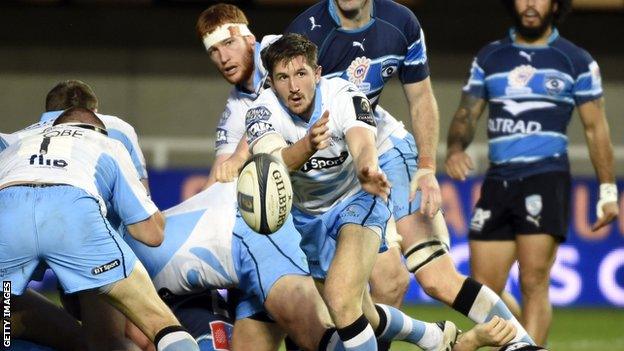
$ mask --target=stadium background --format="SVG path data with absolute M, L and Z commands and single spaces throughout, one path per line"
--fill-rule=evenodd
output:
M 136 127 L 150 167 L 150 181 L 155 200 L 164 209 L 197 191 L 205 179 L 212 160 L 214 129 L 230 88 L 211 65 L 194 30 L 196 16 L 212 2 L 191 0 L 166 1 L 132 0 L 32 0 L 28 1 L 0 1 L 0 132 L 13 131 L 35 121 L 43 110 L 45 93 L 59 80 L 80 79 L 91 85 L 100 99 L 100 112 L 121 116 Z M 553 272 L 551 298 L 556 305 L 567 307 L 556 311 L 553 327 L 552 347 L 556 350 L 624 350 L 624 247 L 624 217 L 599 234 L 589 231 L 589 223 L 593 222 L 596 188 L 580 122 L 575 115 L 569 129 L 573 173 L 575 177 L 569 242 L 562 246 Z M 482 45 L 505 35 L 509 21 L 498 0 L 412 0 L 403 2 L 414 10 L 425 30 L 433 82 L 441 113 L 441 140 L 443 144 L 472 57 Z M 619 189 L 624 188 L 624 123 L 620 122 L 624 108 L 624 44 L 624 0 L 575 0 L 577 8 L 560 28 L 562 35 L 588 50 L 600 64 L 612 137 L 616 150 L 616 174 L 620 176 Z M 485 125 L 482 117 L 475 143 L 469 150 L 479 160 L 475 177 L 463 184 L 442 177 L 442 189 L 454 244 L 453 253 L 462 271 L 467 272 L 465 235 L 481 173 L 486 168 Z M 251 20 L 251 29 L 258 36 L 279 32 L 312 1 L 292 0 L 237 1 Z M 408 124 L 407 107 L 398 81 L 394 79 L 381 96 L 381 104 Z M 413 311 L 424 318 L 439 319 L 450 313 L 455 320 L 462 317 L 437 307 L 416 307 Z M 407 298 L 407 304 L 432 302 L 413 284 Z M 512 276 L 509 286 L 517 295 L 517 270 Z M 440 145 L 438 165 L 442 166 L 444 145 Z M 37 288 L 49 289 L 52 285 L 49 280 Z M 624 199 L 621 195 L 620 206 L 624 214 Z

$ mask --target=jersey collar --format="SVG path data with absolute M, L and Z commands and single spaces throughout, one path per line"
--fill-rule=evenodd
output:
M 338 10 L 335 3 L 336 0 L 327 0 L 328 6 L 328 10 L 332 19 L 336 25 L 341 31 L 353 33 L 351 32 L 360 32 L 365 30 L 369 28 L 375 21 L 375 9 L 376 7 L 375 0 L 369 0 L 372 2 L 371 11 L 371 20 L 367 24 L 360 28 L 354 29 L 344 29 L 340 28 L 341 24 L 340 18 L 338 14 Z
M 40 122 L 45 122 L 53 120 L 59 117 L 64 111 L 62 110 L 59 110 L 55 111 L 51 111 L 43 113 L 40 118 Z
M 556 27 L 552 26 L 552 31 L 549 37 L 548 36 L 547 44 L 545 45 L 531 45 L 519 44 L 515 42 L 516 38 L 516 30 L 514 27 L 510 28 L 509 32 L 509 36 L 514 46 L 528 48 L 533 48 L 546 47 L 550 45 L 556 40 L 559 38 L 559 33 Z

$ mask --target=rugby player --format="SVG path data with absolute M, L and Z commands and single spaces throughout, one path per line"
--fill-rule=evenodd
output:
M 446 166 L 447 172 L 452 178 L 464 180 L 474 163 L 465 151 L 473 139 L 477 121 L 487 105 L 489 109 L 488 123 L 489 155 L 490 164 L 471 221 L 469 234 L 472 272 L 476 278 L 500 294 L 504 289 L 511 266 L 517 259 L 520 269 L 520 282 L 523 299 L 522 320 L 530 335 L 541 345 L 546 342 L 552 316 L 549 294 L 550 271 L 555 259 L 558 245 L 566 240 L 569 217 L 570 191 L 570 169 L 567 155 L 568 141 L 566 132 L 574 107 L 578 110 L 584 129 L 590 156 L 600 183 L 600 197 L 596 207 L 597 220 L 592 229 L 597 230 L 613 221 L 618 214 L 617 193 L 614 173 L 613 150 L 605 114 L 600 72 L 598 65 L 588 52 L 561 37 L 556 27 L 571 8 L 571 0 L 505 0 L 504 4 L 511 14 L 514 25 L 507 36 L 482 48 L 472 63 L 469 80 L 463 89 L 461 101 L 448 132 Z
M 389 0 L 325 0 L 314 5 L 297 17 L 285 31 L 304 34 L 319 47 L 319 65 L 323 67 L 323 75 L 328 78 L 341 77 L 355 84 L 370 99 L 377 127 L 377 140 L 380 166 L 392 184 L 391 196 L 398 232 L 402 237 L 402 246 L 409 270 L 428 295 L 448 305 L 477 323 L 482 323 L 497 315 L 513 322 L 517 329 L 516 341 L 522 340 L 531 342 L 524 329 L 501 300 L 491 289 L 458 272 L 449 253 L 449 233 L 439 208 L 441 200 L 439 186 L 435 177 L 435 160 L 439 126 L 437 104 L 432 91 L 424 33 L 416 17 L 408 8 Z M 381 93 L 386 83 L 395 75 L 400 79 L 408 103 L 415 140 L 396 119 L 378 105 Z M 395 284 L 388 274 L 372 274 L 373 288 Z M 385 267 L 391 269 L 394 263 L 388 258 Z M 417 187 L 422 197 L 413 195 Z
M 121 144 L 108 138 L 104 124 L 92 111 L 82 108 L 72 108 L 62 113 L 51 127 L 42 133 L 26 137 L 13 144 L 1 153 L 0 182 L 0 241 L 0 261 L 3 267 L 4 279 L 12 281 L 15 295 L 22 295 L 34 271 L 44 263 L 54 271 L 66 293 L 82 292 L 92 294 L 101 293 L 141 329 L 156 345 L 158 350 L 199 350 L 194 339 L 185 331 L 151 286 L 149 277 L 128 246 L 123 242 L 105 217 L 108 203 L 115 210 L 132 236 L 148 245 L 159 245 L 162 241 L 163 218 L 140 182 L 129 155 Z

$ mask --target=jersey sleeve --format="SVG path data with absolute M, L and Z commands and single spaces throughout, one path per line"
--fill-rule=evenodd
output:
M 603 94 L 602 81 L 599 67 L 597 63 L 587 52 L 583 51 L 582 55 L 578 58 L 576 63 L 578 75 L 576 76 L 573 88 L 573 95 L 576 105 L 580 105 L 586 102 L 600 98 Z
M 241 138 L 243 138 L 245 133 L 245 126 L 244 115 L 246 111 L 242 109 L 238 109 L 230 103 L 228 103 L 225 108 L 222 114 L 216 129 L 215 147 L 217 156 L 225 154 L 233 154 Z
M 129 155 L 121 145 L 114 146 L 114 156 L 112 159 L 115 166 L 115 177 L 112 189 L 112 196 L 111 203 L 115 212 L 126 226 L 145 220 L 155 213 L 158 209 L 148 195 L 146 190 L 140 181 L 136 170 Z
M 253 149 L 254 144 L 263 137 L 269 134 L 278 133 L 275 128 L 276 119 L 273 115 L 273 113 L 267 105 L 253 105 L 247 112 L 245 116 L 246 133 L 248 142 L 250 149 Z
M 430 72 L 429 71 L 427 52 L 424 33 L 415 15 L 409 10 L 409 15 L 407 23 L 405 27 L 405 34 L 407 41 L 407 48 L 404 61 L 399 73 L 399 79 L 404 84 L 419 82 L 429 77 Z
M 120 141 L 130 156 L 133 165 L 140 179 L 147 179 L 148 175 L 146 167 L 146 163 L 144 155 L 140 147 L 137 134 L 134 128 L 129 124 L 125 122 L 121 123 L 120 119 L 115 125 L 107 128 L 108 136 L 113 139 Z
M 473 59 L 469 73 L 469 76 L 466 84 L 462 89 L 463 92 L 472 95 L 476 97 L 485 99 L 487 98 L 487 94 L 485 82 L 485 73 L 480 63 L 480 57 L 478 56 Z
M 353 87 L 342 93 L 335 100 L 333 104 L 333 110 L 337 111 L 334 116 L 344 135 L 350 128 L 357 127 L 362 127 L 371 130 L 375 135 L 377 129 L 370 102 L 366 96 Z

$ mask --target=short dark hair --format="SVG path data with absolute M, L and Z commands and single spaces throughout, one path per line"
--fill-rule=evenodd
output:
M 86 108 L 80 107 L 73 107 L 66 110 L 54 121 L 53 125 L 56 125 L 66 123 L 82 123 L 92 125 L 100 128 L 105 130 L 105 125 L 95 113 L 91 110 Z
M 572 0 L 551 0 L 551 4 L 555 2 L 558 3 L 558 7 L 557 11 L 553 13 L 553 24 L 557 25 L 563 22 L 566 16 L 571 12 L 572 8 Z M 515 7 L 515 0 L 502 0 L 503 4 L 511 16 L 515 18 L 517 14 Z
M 68 80 L 59 83 L 49 91 L 46 97 L 46 111 L 52 111 L 65 110 L 72 107 L 82 107 L 93 111 L 97 109 L 98 105 L 98 100 L 92 89 L 84 82 L 77 80 Z
M 296 33 L 289 33 L 284 35 L 262 51 L 261 56 L 263 64 L 270 76 L 272 76 L 275 65 L 282 61 L 290 62 L 293 59 L 298 56 L 304 56 L 308 64 L 314 69 L 318 68 L 317 58 L 317 46 L 304 36 Z

